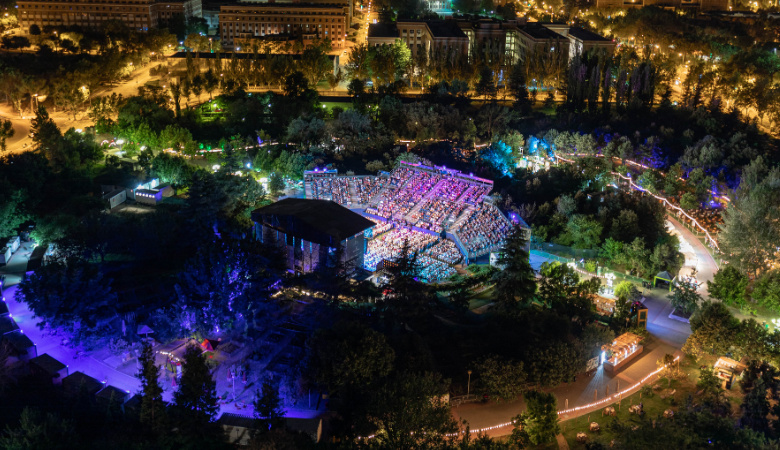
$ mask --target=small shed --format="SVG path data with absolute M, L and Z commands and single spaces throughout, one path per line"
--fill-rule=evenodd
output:
M 35 345 L 25 334 L 19 330 L 3 335 L 2 337 L 2 341 L 10 346 L 11 350 L 11 358 L 16 361 L 28 361 L 33 358 L 37 357 L 37 349 Z
M 164 197 L 165 198 L 174 196 L 175 192 L 170 183 L 161 183 L 157 188 L 160 192 L 163 198 Z
M 64 388 L 67 394 L 74 396 L 78 394 L 81 388 L 82 382 L 86 387 L 87 391 L 90 395 L 94 395 L 99 391 L 104 388 L 104 385 L 98 380 L 79 371 L 77 371 L 72 374 L 64 378 L 62 382 Z
M 4 265 L 9 263 L 12 256 L 12 253 L 10 248 L 6 246 L 1 248 L 0 249 L 0 265 Z
M 102 199 L 108 202 L 109 209 L 113 209 L 126 201 L 127 195 L 126 189 L 115 189 L 103 194 Z
M 14 320 L 8 313 L 4 315 L 0 316 L 0 336 L 4 336 L 6 334 L 14 332 L 19 330 L 18 326 Z
M 18 250 L 20 246 L 21 240 L 19 236 L 15 236 L 11 238 L 10 238 L 6 244 L 7 247 L 9 247 L 12 253 L 17 251 Z
M 54 384 L 62 384 L 63 379 L 68 376 L 68 366 L 49 355 L 47 353 L 29 360 L 29 365 L 31 372 L 35 375 L 48 376 Z
M 224 413 L 216 423 L 222 425 L 228 437 L 230 443 L 241 445 L 247 445 L 254 430 L 255 421 L 253 417 L 230 413 Z M 295 418 L 285 418 L 287 427 L 291 430 L 301 432 L 309 436 L 314 443 L 319 443 L 322 438 L 322 419 L 318 418 L 305 419 Z
M 135 192 L 135 200 L 139 203 L 151 205 L 155 205 L 162 200 L 163 195 L 161 191 L 154 189 L 137 189 Z
M 98 403 L 103 405 L 108 406 L 111 400 L 112 396 L 123 406 L 131 397 L 129 391 L 123 390 L 109 385 L 104 388 L 95 394 Z
M 606 371 L 615 372 L 624 366 L 638 355 L 642 353 L 644 347 L 639 343 L 644 339 L 642 336 L 628 332 L 616 337 L 612 343 L 601 347 L 605 356 L 603 364 Z M 610 354 L 606 355 L 607 351 Z
M 0 301 L 0 316 L 8 316 L 9 314 L 9 310 L 5 301 Z

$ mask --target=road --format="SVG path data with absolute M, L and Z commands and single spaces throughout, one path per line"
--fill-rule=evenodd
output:
M 32 140 L 30 136 L 31 120 L 35 117 L 31 112 L 29 104 L 23 104 L 23 117 L 19 117 L 19 114 L 10 103 L 5 102 L 0 105 L 0 119 L 6 119 L 11 121 L 15 132 L 13 137 L 6 141 L 7 151 L 17 153 L 32 149 Z M 136 95 L 138 87 L 142 86 L 153 78 L 149 74 L 149 69 L 166 62 L 166 58 L 159 61 L 155 61 L 144 67 L 136 70 L 132 73 L 129 79 L 113 86 L 102 86 L 92 93 L 91 98 L 108 95 L 115 93 L 128 97 Z M 63 133 L 70 128 L 85 128 L 94 124 L 86 115 L 86 110 L 77 114 L 77 120 L 74 120 L 72 114 L 61 110 L 57 111 L 52 108 L 46 110 Z

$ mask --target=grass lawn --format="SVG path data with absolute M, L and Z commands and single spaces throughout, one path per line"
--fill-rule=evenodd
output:
M 680 359 L 680 369 L 688 375 L 687 379 L 679 380 L 672 380 L 670 384 L 668 379 L 662 378 L 657 381 L 648 383 L 648 386 L 661 386 L 650 395 L 642 395 L 641 401 L 639 391 L 623 399 L 621 404 L 606 405 L 601 409 L 587 415 L 560 422 L 563 433 L 571 449 L 585 449 L 585 444 L 576 442 L 576 434 L 582 431 L 586 432 L 590 441 L 599 440 L 608 446 L 610 442 L 615 436 L 609 426 L 615 418 L 611 417 L 602 417 L 602 413 L 607 406 L 614 406 L 616 413 L 616 418 L 622 422 L 630 424 L 638 424 L 655 419 L 663 422 L 662 414 L 667 409 L 672 409 L 675 413 L 683 407 L 689 395 L 694 395 L 694 403 L 700 402 L 700 398 L 695 395 L 697 390 L 696 383 L 700 374 L 699 366 L 712 366 L 717 358 L 709 357 L 696 362 L 688 358 Z M 742 395 L 736 385 L 731 391 L 726 391 L 726 395 L 731 401 L 733 409 L 738 408 Z M 629 413 L 629 405 L 637 404 L 642 401 L 645 413 L 644 418 Z M 597 422 L 600 426 L 600 432 L 594 433 L 588 431 L 589 418 L 591 422 Z M 675 396 L 662 399 L 661 395 L 667 394 L 671 390 L 676 390 Z

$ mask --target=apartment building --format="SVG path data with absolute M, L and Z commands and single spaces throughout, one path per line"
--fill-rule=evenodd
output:
M 261 40 L 270 35 L 281 35 L 290 39 L 302 39 L 306 41 L 318 39 L 331 39 L 334 48 L 344 48 L 349 25 L 349 12 L 351 3 L 270 3 L 243 2 L 238 4 L 220 6 L 219 21 L 220 34 L 223 47 L 238 47 L 255 39 Z
M 594 5 L 598 8 L 637 8 L 645 6 L 655 6 L 672 8 L 695 9 L 699 11 L 727 11 L 731 5 L 730 0 L 587 0 L 585 5 Z
M 42 28 L 46 26 L 80 26 L 86 28 L 98 28 L 107 20 L 118 20 L 127 24 L 129 28 L 141 31 L 146 31 L 151 28 L 163 26 L 176 15 L 184 15 L 187 2 L 181 1 L 167 1 L 157 2 L 153 0 L 19 0 L 17 3 L 19 20 L 22 34 L 28 34 L 30 26 L 35 24 Z
M 416 56 L 419 52 L 424 51 L 429 54 L 435 51 L 442 53 L 452 51 L 465 55 L 468 51 L 469 39 L 457 25 L 454 21 L 434 20 L 406 20 L 390 24 L 377 23 L 369 26 L 368 35 L 368 44 L 372 46 L 392 45 L 396 39 L 401 39 L 410 49 L 412 56 Z
M 46 26 L 71 26 L 75 25 L 87 28 L 95 28 L 100 27 L 102 23 L 108 20 L 120 20 L 133 29 L 144 31 L 157 25 L 157 11 L 153 0 L 93 0 L 89 1 L 79 0 L 20 0 L 17 2 L 20 27 L 23 34 L 29 33 L 29 27 L 35 24 L 42 28 Z
M 391 24 L 374 24 L 369 26 L 368 41 L 370 46 L 391 45 L 396 39 L 400 39 L 408 45 L 413 55 L 423 50 L 431 54 L 433 49 L 455 49 L 464 55 L 467 51 L 471 59 L 481 55 L 504 55 L 507 65 L 524 60 L 534 52 L 543 49 L 547 51 L 562 51 L 571 58 L 576 54 L 588 51 L 594 48 L 603 48 L 610 53 L 614 51 L 615 43 L 611 40 L 578 27 L 572 27 L 564 23 L 550 23 L 528 22 L 524 19 L 510 20 L 484 19 L 474 20 L 457 19 L 453 20 L 423 20 L 401 21 Z

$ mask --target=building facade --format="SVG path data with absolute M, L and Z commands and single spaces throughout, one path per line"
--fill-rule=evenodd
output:
M 293 39 L 313 40 L 318 39 L 331 39 L 334 48 L 344 48 L 348 31 L 351 3 L 346 4 L 337 2 L 331 3 L 259 3 L 245 2 L 239 4 L 221 5 L 219 15 L 219 31 L 223 46 L 228 48 L 236 46 L 236 42 L 246 42 L 254 38 L 259 38 L 271 35 L 285 35 Z
M 255 238 L 261 242 L 283 248 L 287 256 L 287 266 L 289 271 L 297 274 L 308 273 L 316 270 L 324 265 L 335 265 L 337 256 L 341 251 L 340 264 L 350 272 L 362 267 L 367 244 L 363 232 L 374 226 L 373 222 L 354 212 L 332 201 L 288 198 L 256 210 L 252 214 L 252 219 L 255 223 Z
M 523 61 L 536 51 L 559 51 L 571 58 L 578 52 L 582 53 L 594 48 L 603 48 L 610 53 L 614 51 L 615 43 L 611 40 L 577 27 L 572 27 L 564 23 L 528 23 L 523 19 L 505 21 L 493 19 L 467 20 L 458 19 L 454 20 L 435 20 L 399 21 L 393 24 L 374 24 L 369 26 L 368 41 L 369 46 L 391 45 L 396 39 L 400 39 L 408 45 L 414 57 L 419 51 L 424 51 L 433 56 L 437 50 L 452 50 L 464 54 L 468 53 L 470 60 L 497 55 L 504 57 L 504 64 L 509 65 Z
M 116 20 L 123 22 L 130 28 L 139 31 L 147 31 L 151 28 L 166 26 L 169 21 L 177 15 L 186 15 L 190 1 L 165 1 L 157 2 L 153 0 L 21 0 L 17 1 L 19 22 L 22 34 L 29 34 L 30 27 L 34 24 L 42 28 L 48 26 L 58 27 L 71 26 L 78 26 L 86 28 L 100 28 L 105 21 Z
M 639 8 L 645 6 L 656 6 L 668 8 L 672 8 L 695 9 L 699 11 L 728 11 L 732 3 L 728 0 L 587 0 L 587 5 L 594 5 L 598 8 Z
M 21 0 L 17 2 L 19 8 L 18 15 L 22 34 L 28 34 L 30 26 L 35 24 L 42 28 L 46 26 L 79 26 L 87 28 L 99 28 L 106 20 L 120 20 L 130 28 L 140 31 L 145 31 L 157 25 L 157 11 L 153 0 L 106 1 L 28 0 Z

